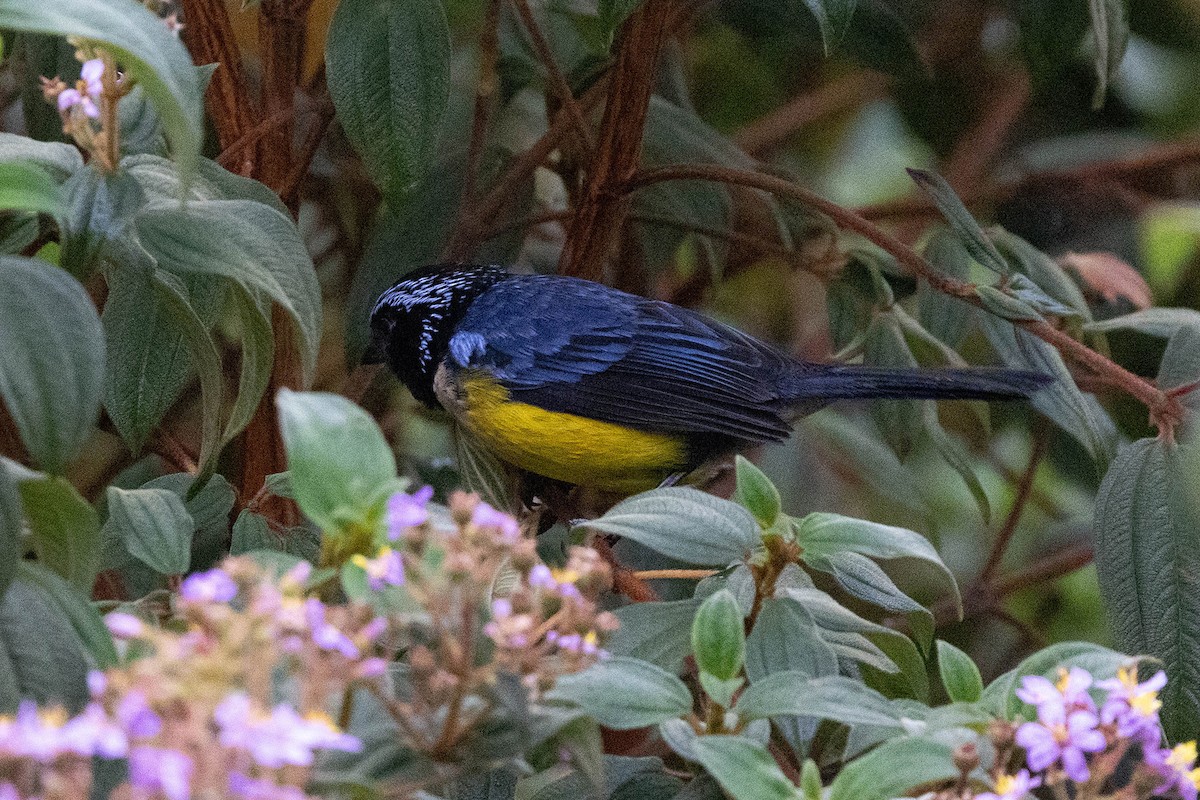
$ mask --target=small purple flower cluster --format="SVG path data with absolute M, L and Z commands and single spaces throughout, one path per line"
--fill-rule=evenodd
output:
M 144 654 L 104 673 L 92 672 L 88 681 L 91 701 L 75 716 L 25 702 L 13 718 L 0 718 L 0 762 L 21 780 L 0 786 L 0 799 L 44 796 L 46 786 L 69 786 L 67 797 L 87 797 L 91 788 L 91 758 L 127 759 L 129 784 L 115 796 L 181 800 L 204 796 L 268 800 L 306 800 L 303 785 L 317 752 L 324 750 L 357 752 L 363 746 L 357 738 L 338 729 L 322 707 L 325 698 L 342 696 L 354 681 L 373 681 L 386 671 L 387 660 L 375 654 L 377 641 L 389 630 L 390 622 L 356 606 L 328 606 L 303 591 L 312 569 L 304 562 L 275 580 L 250 560 L 234 558 L 218 568 L 189 576 L 178 588 L 179 625 L 160 627 L 128 612 L 111 612 L 104 620 L 116 639 Z M 295 689 L 296 703 L 279 702 L 271 689 L 283 675 Z
M 1024 676 L 1016 697 L 1036 709 L 1036 719 L 1020 724 L 1011 741 L 1024 750 L 1024 765 L 1013 774 L 997 773 L 994 790 L 977 795 L 975 800 L 1023 800 L 1038 786 L 1074 786 L 1065 790 L 1070 796 L 1091 797 L 1112 778 L 1113 772 L 1130 751 L 1141 755 L 1125 790 L 1129 797 L 1171 796 L 1195 800 L 1200 786 L 1200 768 L 1196 767 L 1197 752 L 1195 742 L 1187 742 L 1171 748 L 1163 748 L 1158 692 L 1166 685 L 1167 677 L 1161 670 L 1145 681 L 1139 680 L 1136 665 L 1121 668 L 1113 679 L 1095 682 L 1091 674 L 1077 667 L 1060 669 L 1056 682 L 1040 676 Z M 1103 701 L 1098 707 L 1092 695 L 1093 689 L 1105 692 Z
M 608 654 L 599 644 L 616 626 L 616 619 L 609 613 L 599 611 L 595 603 L 597 592 L 611 583 L 611 571 L 593 549 L 578 547 L 571 550 L 567 565 L 563 568 L 551 568 L 542 563 L 534 564 L 511 594 L 491 603 L 491 620 L 484 626 L 484 632 L 496 645 L 503 663 L 527 676 L 531 684 L 543 683 L 546 676 L 533 675 L 541 668 L 545 669 L 551 661 L 547 656 L 556 656 L 567 672 L 581 669 L 595 660 L 607 658 Z

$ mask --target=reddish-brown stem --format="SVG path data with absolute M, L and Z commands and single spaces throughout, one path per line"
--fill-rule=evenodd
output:
M 657 600 L 658 596 L 650 586 L 633 572 L 619 563 L 608 542 L 602 536 L 595 536 L 588 544 L 612 567 L 614 588 L 617 592 L 626 596 L 633 602 L 648 602 Z
M 840 228 L 858 233 L 895 257 L 912 275 L 925 281 L 936 290 L 983 308 L 975 286 L 939 273 L 915 250 L 854 211 L 843 207 L 789 181 L 765 174 L 713 165 L 696 164 L 661 167 L 643 171 L 633 176 L 625 186 L 630 190 L 670 180 L 709 180 L 727 184 L 747 186 L 797 200 L 829 216 Z M 1152 421 L 1166 435 L 1170 435 L 1182 416 L 1182 408 L 1178 400 L 1167 395 L 1152 383 L 1136 375 L 1042 320 L 1015 320 L 1013 324 L 1056 347 L 1059 351 L 1108 380 L 1147 406 Z
M 514 161 L 495 184 L 474 206 L 471 213 L 464 214 L 450 242 L 443 251 L 442 258 L 446 261 L 462 261 L 470 255 L 502 216 L 505 208 L 518 193 L 522 185 L 562 142 L 572 129 L 572 124 L 565 112 L 560 112 L 554 119 L 549 129 L 533 146 Z M 602 99 L 608 83 L 602 79 L 581 96 L 580 101 L 584 108 L 591 108 Z
M 803 93 L 765 115 L 747 124 L 733 135 L 734 142 L 749 154 L 758 155 L 778 147 L 803 128 L 825 117 L 855 108 L 880 95 L 889 80 L 878 73 L 867 71 L 856 71 L 831 80 L 814 89 Z
M 318 118 L 308 132 L 293 162 L 291 171 L 284 179 L 280 189 L 281 196 L 292 196 L 298 189 L 300 183 L 308 172 L 319 146 L 334 118 L 334 107 L 326 92 L 324 100 L 314 111 L 318 114 Z
M 207 104 L 221 150 L 226 151 L 253 127 L 258 114 L 257 106 L 250 97 L 235 34 L 226 4 L 220 0 L 182 0 L 183 16 L 187 23 L 182 33 L 197 64 L 219 64 L 209 83 L 206 93 Z M 228 167 L 244 176 L 250 175 L 254 165 L 254 151 L 247 151 L 244 156 Z
M 1036 474 L 1046 449 L 1047 435 L 1044 424 L 1038 424 L 1032 437 L 1032 448 L 1028 463 L 1016 485 L 1016 493 L 1012 507 L 995 539 L 987 560 L 977 579 L 979 583 L 985 583 L 991 579 L 1001 562 L 1030 497 Z
M 609 260 L 617 244 L 629 202 L 628 194 L 622 186 L 638 168 L 647 113 L 655 82 L 654 77 L 672 6 L 672 0 L 646 0 L 627 19 L 621 32 L 609 91 L 585 190 L 576 209 L 558 264 L 558 273 L 596 280 L 605 279 Z
M 488 0 L 480 46 L 479 76 L 476 87 L 472 125 L 465 166 L 465 177 L 460 201 L 459 218 L 460 223 L 475 195 L 495 96 L 499 82 L 497 68 L 499 57 L 499 39 L 498 35 L 499 13 L 501 0 Z

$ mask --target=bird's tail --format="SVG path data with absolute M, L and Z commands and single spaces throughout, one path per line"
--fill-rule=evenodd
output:
M 1052 381 L 1051 377 L 1042 373 L 998 368 L 950 368 L 916 369 L 879 367 L 844 364 L 819 364 L 803 363 L 783 378 L 780 393 L 787 402 L 799 406 L 844 399 L 934 399 L 1013 400 L 1025 399 Z

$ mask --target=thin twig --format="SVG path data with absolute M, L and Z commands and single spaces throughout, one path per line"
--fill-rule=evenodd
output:
M 317 120 L 309 130 L 298 152 L 290 173 L 286 176 L 279 190 L 280 196 L 286 197 L 291 195 L 308 172 L 318 148 L 334 118 L 334 106 L 326 90 L 325 101 L 313 110 L 320 115 Z
M 566 79 L 556 61 L 552 49 L 544 36 L 529 4 L 528 0 L 512 0 L 526 30 L 536 53 L 546 71 L 550 91 L 566 111 L 575 128 L 576 133 L 584 149 L 590 151 L 594 146 L 594 138 L 581 109 Z
M 498 33 L 500 0 L 488 0 L 483 31 L 480 41 L 480 56 L 479 75 L 476 88 L 471 131 L 466 160 L 464 182 L 461 194 L 456 230 L 475 195 L 489 127 L 494 99 L 499 83 L 497 68 L 499 57 L 499 38 Z
M 977 579 L 979 583 L 986 583 L 991 579 L 1001 562 L 1030 497 L 1036 474 L 1045 452 L 1048 432 L 1044 423 L 1039 422 L 1032 437 L 1032 448 L 1028 463 L 1017 484 L 1013 505 L 996 537 L 986 562 Z
M 694 164 L 660 167 L 636 173 L 625 186 L 630 190 L 671 180 L 709 180 L 727 184 L 747 186 L 798 200 L 829 216 L 839 227 L 858 233 L 892 255 L 913 275 L 929 283 L 932 288 L 985 309 L 974 285 L 950 277 L 938 272 L 915 250 L 857 213 L 786 180 L 765 174 L 713 165 Z M 1050 344 L 1082 365 L 1103 376 L 1145 405 L 1150 413 L 1151 422 L 1159 427 L 1162 436 L 1170 437 L 1183 415 L 1182 407 L 1178 400 L 1169 396 L 1152 383 L 1134 374 L 1044 321 L 1040 320 L 1013 320 L 1013 324 Z
M 630 574 L 641 580 L 670 579 L 702 580 L 717 574 L 718 570 L 706 569 L 657 569 L 655 570 L 644 570 L 634 571 Z
M 828 116 L 855 108 L 880 95 L 889 80 L 881 74 L 864 70 L 842 75 L 796 97 L 761 117 L 750 122 L 735 133 L 733 141 L 750 155 L 760 155 L 778 147 L 803 128 Z

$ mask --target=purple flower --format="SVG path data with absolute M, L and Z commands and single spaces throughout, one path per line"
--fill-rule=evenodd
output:
M 130 750 L 128 760 L 129 778 L 131 785 L 148 793 L 160 792 L 169 800 L 189 800 L 191 788 L 190 783 L 195 764 L 189 756 L 176 750 L 146 746 L 137 746 Z
M 1099 752 L 1107 747 L 1105 736 L 1096 728 L 1100 721 L 1094 712 L 1083 710 L 1067 712 L 1061 703 L 1045 702 L 1039 709 L 1039 721 L 1022 724 L 1017 730 L 1016 743 L 1025 749 L 1029 768 L 1038 773 L 1059 760 L 1068 777 L 1078 783 L 1086 781 L 1089 775 L 1085 754 Z
M 62 728 L 61 743 L 63 748 L 82 756 L 97 756 L 110 759 L 123 757 L 128 750 L 128 741 L 124 730 L 110 719 L 102 706 L 97 703 L 90 703 L 81 713 L 66 723 Z
M 103 90 L 102 76 L 104 71 L 104 62 L 99 59 L 93 59 L 84 63 L 81 69 L 81 78 L 77 83 L 75 88 L 66 89 L 59 93 L 57 100 L 57 107 L 60 113 L 68 113 L 76 107 L 81 108 L 86 116 L 93 119 L 98 118 L 100 113 L 97 102 Z
M 87 684 L 90 696 L 94 698 L 100 697 L 106 691 L 108 683 L 107 677 L 103 671 L 97 670 L 89 670 L 87 677 Z
M 374 559 L 368 559 L 359 553 L 351 558 L 353 564 L 363 569 L 366 573 L 368 585 L 372 591 L 381 591 L 388 586 L 399 586 L 405 584 L 405 572 L 402 554 L 384 545 Z
M 536 588 L 553 589 L 558 586 L 549 567 L 544 564 L 536 564 L 530 571 L 528 578 L 528 582 L 530 586 Z
M 157 735 L 161 731 L 162 721 L 158 714 L 151 708 L 142 692 L 138 690 L 131 690 L 122 699 L 117 708 L 116 715 L 122 727 L 130 736 L 138 738 L 145 738 Z
M 1162 705 L 1157 693 L 1166 685 L 1167 675 L 1161 670 L 1144 682 L 1138 683 L 1137 668 L 1135 664 L 1130 668 L 1119 668 L 1116 678 L 1100 682 L 1096 684 L 1109 692 L 1100 712 L 1101 721 L 1107 724 L 1116 723 L 1118 736 L 1140 740 L 1146 749 L 1156 748 L 1162 739 L 1158 713 Z
M 355 737 L 341 732 L 325 717 L 318 715 L 303 717 L 286 704 L 277 705 L 268 716 L 255 711 L 249 698 L 243 693 L 232 693 L 224 699 L 214 712 L 214 718 L 220 731 L 220 741 L 223 746 L 246 750 L 259 766 L 275 769 L 286 765 L 309 766 L 313 763 L 313 750 L 333 749 L 357 753 L 362 747 L 361 741 Z
M 225 572 L 218 567 L 204 572 L 196 573 L 189 576 L 180 585 L 179 594 L 185 600 L 198 603 L 226 603 L 232 600 L 238 594 L 238 587 L 235 581 Z
M 1197 795 L 1200 788 L 1200 769 L 1196 768 L 1197 750 L 1196 741 L 1188 741 L 1169 749 L 1154 748 L 1146 752 L 1146 762 L 1159 773 L 1163 779 L 1163 783 L 1153 790 L 1155 795 L 1177 792 L 1185 800 L 1197 800 Z
M 1086 671 L 1073 666 L 1070 670 L 1060 668 L 1057 682 L 1053 683 L 1041 676 L 1027 676 L 1022 679 L 1022 686 L 1016 690 L 1016 697 L 1040 710 L 1044 704 L 1053 703 L 1076 709 L 1095 710 L 1095 705 L 1088 691 L 1092 683 L 1092 676 Z
M 402 492 L 398 492 L 390 497 L 387 503 L 387 537 L 393 541 L 400 539 L 408 528 L 420 526 L 426 522 L 429 516 L 426 506 L 433 495 L 433 490 L 431 486 L 425 486 L 410 496 Z
M 1031 777 L 1027 770 L 1021 770 L 1015 775 L 1001 775 L 996 781 L 995 792 L 989 792 L 976 795 L 975 800 L 1023 800 L 1035 788 L 1041 785 L 1042 781 L 1037 777 Z
M 92 59 L 83 63 L 81 70 L 81 79 L 84 83 L 88 94 L 94 97 L 99 95 L 103 90 L 102 77 L 105 69 L 103 60 L 99 59 Z
M 388 663 L 384 658 L 372 657 L 363 660 L 355 667 L 354 674 L 356 678 L 363 679 L 369 679 L 383 676 L 387 671 Z
M 312 640 L 320 649 L 339 653 L 349 659 L 358 659 L 361 655 L 360 650 L 346 634 L 335 626 L 325 620 L 325 605 L 315 598 L 309 598 L 305 603 L 305 614 Z
M 65 712 L 60 709 L 48 709 L 40 712 L 33 700 L 23 700 L 19 705 L 16 715 L 0 724 L 0 753 L 33 760 L 43 763 L 49 763 L 65 752 L 74 752 L 72 745 L 64 741 L 62 729 L 67 720 Z
M 144 630 L 144 624 L 141 619 L 129 613 L 114 611 L 104 617 L 104 621 L 110 633 L 118 639 L 131 639 L 140 637 Z
M 502 540 L 508 543 L 514 543 L 519 539 L 521 534 L 519 525 L 513 517 L 497 510 L 486 503 L 480 502 L 473 512 L 471 522 L 476 526 L 482 528 L 494 528 L 500 533 Z

